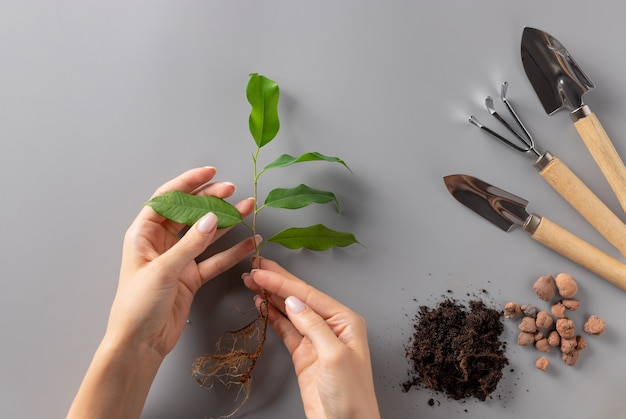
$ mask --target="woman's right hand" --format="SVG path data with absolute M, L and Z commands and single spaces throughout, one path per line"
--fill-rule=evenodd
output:
M 264 289 L 269 302 L 267 309 L 269 323 L 282 340 L 292 357 L 307 418 L 380 418 L 373 380 L 365 320 L 347 307 L 293 275 L 273 261 L 261 258 L 258 262 L 259 268 L 243 275 L 245 286 L 258 293 L 256 300 L 258 309 L 265 309 L 262 294 Z

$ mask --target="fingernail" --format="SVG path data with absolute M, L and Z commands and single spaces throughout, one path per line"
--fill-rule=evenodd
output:
M 199 222 L 197 226 L 198 231 L 204 234 L 208 234 L 212 232 L 216 228 L 217 224 L 217 216 L 213 213 L 209 212 L 204 216 L 202 218 Z
M 290 296 L 285 299 L 285 304 L 288 310 L 293 313 L 297 314 L 303 311 L 306 307 L 306 306 L 302 301 L 297 298 L 293 296 Z

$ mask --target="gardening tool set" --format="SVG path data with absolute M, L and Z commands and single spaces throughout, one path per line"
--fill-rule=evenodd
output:
M 552 114 L 563 108 L 567 108 L 578 132 L 622 206 L 626 212 L 626 168 L 615 148 L 596 116 L 582 100 L 583 94 L 592 89 L 594 85 L 559 41 L 549 34 L 537 29 L 526 27 L 523 32 L 521 47 L 522 62 L 526 73 L 546 112 Z M 456 174 L 443 177 L 450 193 L 460 202 L 505 231 L 509 231 L 516 226 L 520 226 L 536 240 L 626 291 L 626 264 L 605 253 L 544 217 L 526 211 L 528 201 L 469 175 Z M 490 114 L 502 124 L 514 136 L 510 139 L 483 125 L 474 115 L 469 118 L 470 122 L 510 148 L 535 157 L 533 165 L 542 177 L 547 182 L 611 244 L 626 257 L 626 224 L 600 200 L 564 162 L 549 152 L 541 152 L 536 148 L 534 140 L 506 97 L 508 85 L 505 81 L 502 86 L 500 97 L 517 126 L 517 130 L 496 111 L 493 99 L 487 96 L 485 103 Z

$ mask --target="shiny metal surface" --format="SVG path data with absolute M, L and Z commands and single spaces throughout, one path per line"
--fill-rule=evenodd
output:
M 469 122 L 486 132 L 496 139 L 517 151 L 525 153 L 532 152 L 540 159 L 544 156 L 536 149 L 533 137 L 523 123 L 513 108 L 506 95 L 508 87 L 508 82 L 504 82 L 501 87 L 501 99 L 504 104 L 517 125 L 522 130 L 522 135 L 508 123 L 503 117 L 499 115 L 495 108 L 493 98 L 489 95 L 485 100 L 485 105 L 490 114 L 495 118 L 510 132 L 511 132 L 523 147 L 511 141 L 479 122 L 474 116 L 470 116 Z
M 460 174 L 444 176 L 444 182 L 452 196 L 464 205 L 491 222 L 503 230 L 510 231 L 515 225 L 524 226 L 530 215 L 526 210 L 528 201 L 472 176 Z
M 539 172 L 543 171 L 554 158 L 554 154 L 553 156 L 550 152 L 545 152 L 544 154 L 537 159 L 533 165 L 533 166 Z
M 541 223 L 542 219 L 542 217 L 538 215 L 533 213 L 530 216 L 526 221 L 523 226 L 524 230 L 528 232 L 531 236 L 535 233 Z
M 566 48 L 555 38 L 546 32 L 534 28 L 524 27 L 521 44 L 521 56 L 524 69 L 546 112 L 551 114 L 565 107 L 573 112 L 584 105 L 582 97 L 584 93 L 594 88 L 594 85 L 578 65 Z

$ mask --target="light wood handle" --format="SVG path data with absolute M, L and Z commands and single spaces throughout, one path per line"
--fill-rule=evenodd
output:
M 626 212 L 626 168 L 615 148 L 595 114 L 592 111 L 590 114 L 576 121 L 574 124 L 580 136 L 601 170 L 618 199 L 624 211 Z
M 564 162 L 557 157 L 552 157 L 552 160 L 538 173 L 557 191 L 610 243 L 618 249 L 622 255 L 626 256 L 626 225 L 574 174 Z
M 546 246 L 619 287 L 626 290 L 626 265 L 615 259 L 566 230 L 545 218 L 541 217 L 540 223 L 531 234 L 531 237 Z

